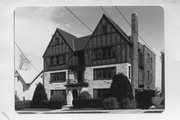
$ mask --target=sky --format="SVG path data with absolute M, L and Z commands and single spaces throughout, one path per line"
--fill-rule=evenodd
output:
M 165 65 L 166 103 L 165 111 L 161 114 L 156 115 L 152 114 L 151 115 L 147 114 L 135 115 L 137 114 L 121 114 L 120 118 L 129 119 L 135 118 L 140 120 L 146 118 L 150 120 L 158 119 L 166 120 L 170 119 L 179 120 L 179 113 L 180 99 L 179 95 L 180 87 L 179 73 L 180 69 L 180 36 L 179 32 L 180 28 L 180 13 L 179 15 L 180 7 L 180 2 L 177 0 L 118 0 L 81 0 L 68 0 L 64 1 L 56 0 L 51 1 L 47 0 L 0 0 L 0 67 L 0 104 L 0 119 L 7 119 L 7 117 L 1 113 L 3 112 L 11 119 L 15 120 L 24 119 L 25 116 L 27 120 L 35 119 L 34 118 L 45 120 L 46 119 L 52 119 L 52 116 L 45 115 L 39 116 L 33 115 L 19 115 L 14 112 L 14 48 L 14 10 L 19 7 L 36 6 L 51 6 L 80 5 L 82 6 L 87 5 L 91 5 L 95 6 L 100 5 L 121 5 L 125 6 L 129 5 L 134 6 L 138 5 L 153 6 L 162 6 L 164 10 L 164 22 L 165 50 Z M 29 46 L 27 50 L 27 45 L 23 44 L 22 39 L 17 40 L 18 45 L 19 45 L 28 58 L 34 58 L 30 59 L 32 63 L 40 69 L 42 68 L 42 64 L 41 59 L 39 59 L 42 55 L 50 40 L 52 35 L 59 24 L 54 22 L 50 19 L 40 19 L 41 17 L 37 20 L 24 17 L 24 19 L 32 20 L 26 23 L 30 25 L 21 30 L 24 35 L 27 30 L 29 32 L 25 40 L 32 35 L 31 38 L 35 37 L 33 32 L 39 33 L 41 37 L 43 35 L 48 37 L 43 39 L 43 44 L 38 42 L 41 38 L 36 39 L 36 42 L 31 39 L 30 41 L 26 41 Z M 108 120 L 110 116 L 112 120 L 115 119 L 120 115 L 99 115 L 93 116 L 81 115 L 81 116 L 72 114 L 74 115 L 63 116 L 54 115 L 53 114 L 54 118 L 60 119 L 59 118 L 71 120 L 77 119 L 95 119 L 93 118 Z M 143 34 L 141 35 L 155 51 L 157 48 L 159 52 L 160 47 L 151 46 L 151 42 L 149 42 L 148 37 Z M 70 31 L 78 36 L 82 36 L 81 32 L 76 33 L 69 28 L 69 32 Z M 65 23 L 60 27 L 65 30 L 68 30 L 65 26 Z M 88 30 L 82 26 L 83 30 L 87 32 L 86 34 L 89 34 Z M 79 16 L 83 19 L 88 20 L 83 16 Z M 130 13 L 125 16 L 130 18 Z M 125 29 L 121 23 L 120 27 Z M 32 45 L 31 41 L 37 44 Z M 127 11 L 121 9 L 123 13 Z M 43 29 L 39 29 L 42 28 L 37 26 L 41 25 Z M 34 51 L 38 48 L 39 52 Z M 77 20 L 72 17 L 75 22 Z M 92 24 L 90 27 L 96 26 Z M 42 44 L 40 48 L 38 44 L 41 44 Z M 22 21 L 22 25 L 26 26 L 25 25 Z M 44 31 L 39 32 L 41 30 L 48 30 Z M 33 52 L 28 52 L 31 50 Z M 68 23 L 66 26 L 69 26 Z M 31 53 L 34 52 L 34 55 Z M 46 16 L 46 14 L 43 15 Z M 34 29 L 31 28 L 34 27 Z
M 53 6 L 45 7 L 35 7 L 20 7 L 15 9 L 15 40 L 21 49 L 34 66 L 36 66 L 40 71 L 43 70 L 43 61 L 42 56 L 56 29 L 59 28 L 64 30 L 78 37 L 85 36 L 93 33 L 89 30 L 81 23 L 64 7 L 51 7 Z M 138 15 L 139 25 L 139 35 L 144 39 L 139 38 L 139 42 L 145 44 L 143 40 L 149 45 L 156 54 L 156 87 L 160 88 L 161 73 L 160 69 L 161 65 L 160 56 L 160 51 L 164 49 L 164 12 L 162 7 L 156 6 L 119 6 L 118 8 L 123 14 L 125 16 L 129 23 L 131 23 L 131 14 L 136 11 Z M 94 30 L 98 23 L 104 12 L 99 6 L 94 7 L 90 6 L 85 6 L 77 7 L 68 7 L 71 11 L 83 21 L 91 30 Z M 110 17 L 124 30 L 127 35 L 131 35 L 131 29 L 129 25 L 119 13 L 115 7 L 111 6 L 103 6 L 103 8 Z M 19 52 L 16 56 L 16 61 L 19 61 Z

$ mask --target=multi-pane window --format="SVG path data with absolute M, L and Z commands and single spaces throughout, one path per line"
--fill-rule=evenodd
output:
M 139 69 L 138 80 L 139 78 L 138 82 L 139 86 L 141 86 L 142 88 L 143 82 L 143 70 Z
M 150 83 L 150 73 L 151 72 L 147 71 L 147 87 Z
M 59 72 L 57 73 L 51 73 L 50 76 L 50 82 L 65 82 L 66 78 L 66 72 Z
M 66 98 L 66 90 L 51 90 L 51 97 L 53 94 L 57 95 L 58 94 L 62 94 L 60 95 L 64 96 L 65 100 Z
M 116 73 L 116 67 L 109 67 L 107 68 L 98 68 L 93 70 L 94 74 L 94 80 L 103 80 L 108 79 L 106 80 L 111 79 L 112 79 L 112 78 Z
M 108 94 L 108 90 L 110 89 L 93 89 L 93 97 L 96 98 L 103 98 L 103 99 L 107 98 Z
M 94 49 L 94 57 L 93 58 L 94 60 L 105 59 L 115 58 L 116 56 L 116 51 L 115 47 L 111 47 L 113 46 L 109 47 L 105 47 L 96 49 Z
M 65 64 L 65 55 L 62 55 L 58 56 L 54 56 L 50 58 L 51 61 L 51 65 L 60 65 Z
M 141 51 L 142 50 L 138 50 L 138 56 L 139 60 L 138 58 L 139 66 L 143 67 L 144 66 L 143 63 L 143 55 Z

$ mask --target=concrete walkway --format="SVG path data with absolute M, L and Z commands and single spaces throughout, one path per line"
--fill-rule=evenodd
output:
M 95 114 L 104 113 L 104 114 L 108 113 L 113 114 L 128 114 L 145 113 L 162 113 L 164 109 L 125 109 L 111 110 L 107 110 L 95 108 L 76 108 L 64 107 L 61 109 L 52 110 L 50 109 L 26 109 L 18 111 L 17 112 L 17 113 L 22 114 L 82 114 L 84 113 L 88 114 L 86 113 Z

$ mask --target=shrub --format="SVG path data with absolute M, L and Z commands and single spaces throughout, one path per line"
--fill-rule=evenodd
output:
M 119 104 L 119 108 L 126 109 L 135 109 L 136 107 L 136 102 L 133 100 L 129 100 L 131 99 L 127 98 L 125 99 Z
M 15 102 L 18 101 L 20 101 L 19 97 L 15 94 Z
M 63 104 L 64 106 L 66 104 L 66 100 L 64 96 L 62 94 L 54 93 L 51 97 L 49 103 L 49 108 L 56 109 L 61 109 Z
M 16 101 L 15 104 L 15 110 L 18 110 L 30 108 L 31 102 L 32 101 Z
M 90 95 L 89 92 L 85 91 L 82 91 L 79 96 L 78 98 L 81 99 L 92 99 L 91 93 Z
M 77 99 L 73 100 L 73 107 L 76 108 L 103 108 L 103 99 Z
M 118 109 L 119 105 L 117 98 L 113 97 L 108 97 L 110 98 L 104 99 L 103 104 L 104 108 L 107 109 Z
M 35 90 L 31 104 L 31 107 L 34 108 L 43 108 L 47 107 L 47 103 L 48 99 L 47 98 L 47 94 L 45 92 L 44 86 L 40 83 L 39 82 Z
M 138 106 L 138 108 L 147 109 L 151 106 L 153 105 L 152 100 L 151 101 L 152 97 L 156 96 L 155 95 L 155 91 L 153 90 L 144 90 L 141 92 L 137 92 L 136 95 L 136 99 Z
M 117 98 L 119 102 L 120 102 L 125 99 L 127 98 L 131 99 L 135 98 L 133 96 L 131 84 L 129 80 L 124 74 L 120 73 L 116 75 L 115 75 L 112 80 L 113 81 L 109 90 L 109 95 L 107 96 L 112 97 L 113 97 Z

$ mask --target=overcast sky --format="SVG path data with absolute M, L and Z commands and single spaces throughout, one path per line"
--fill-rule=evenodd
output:
M 91 32 L 81 23 L 64 7 L 20 7 L 15 9 L 15 40 L 24 53 L 31 62 L 35 66 L 40 70 L 43 70 L 43 61 L 42 56 L 50 40 L 57 27 L 58 28 L 62 29 L 78 37 L 79 37 L 91 34 Z M 131 14 L 136 11 L 138 15 L 139 25 L 139 34 L 157 54 L 156 57 L 156 86 L 160 87 L 160 63 L 160 57 L 159 59 L 160 52 L 164 47 L 164 13 L 162 8 L 158 6 L 150 6 L 146 7 L 138 6 L 133 7 L 128 6 L 124 7 L 118 7 L 119 9 L 124 15 L 131 24 Z M 87 6 L 83 7 L 67 7 L 75 14 L 88 26 L 93 30 L 94 30 L 100 19 L 104 13 L 100 7 L 92 7 Z M 125 31 L 127 35 L 130 35 L 131 30 L 128 24 L 122 17 L 118 12 L 115 7 L 107 7 L 103 7 L 109 16 Z M 16 61 L 18 61 L 18 54 L 16 54 Z M 140 38 L 139 37 L 139 41 L 144 44 Z

